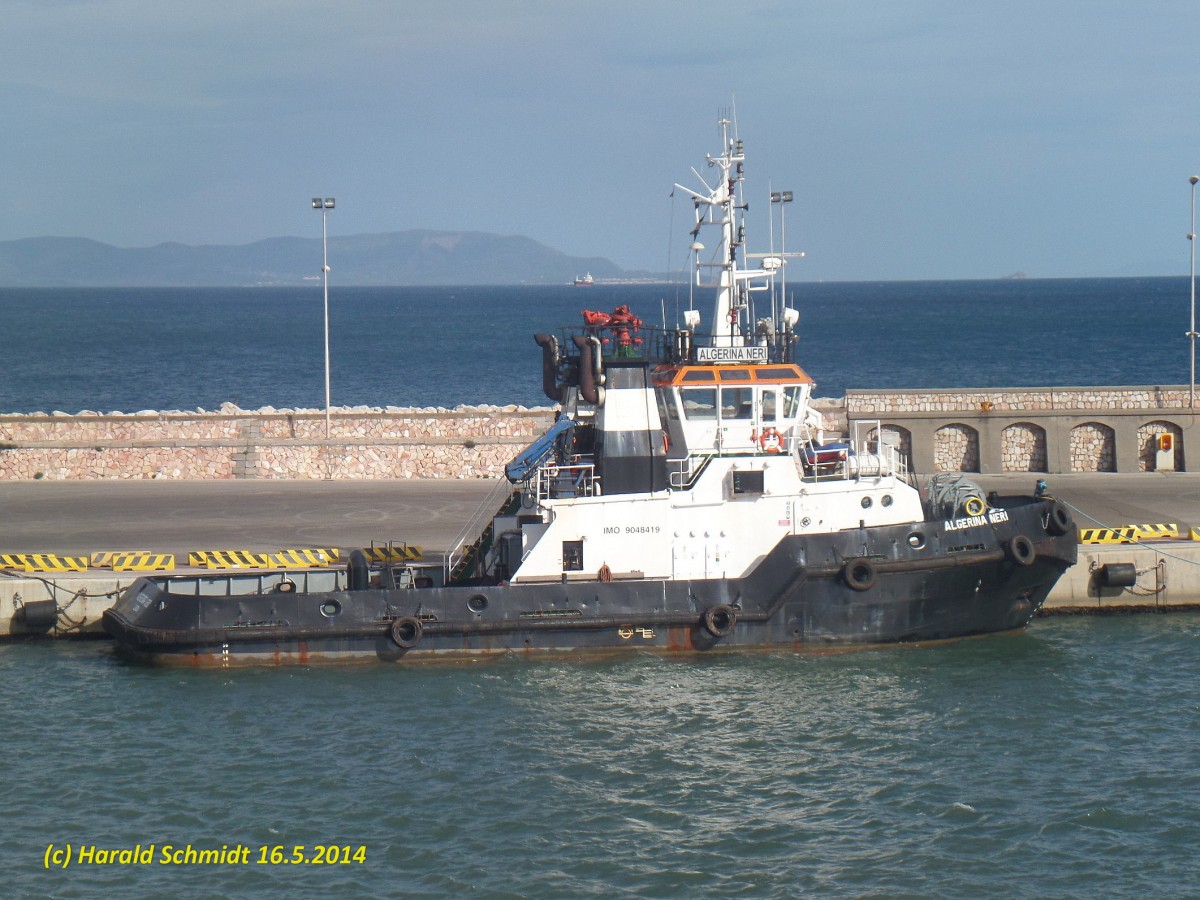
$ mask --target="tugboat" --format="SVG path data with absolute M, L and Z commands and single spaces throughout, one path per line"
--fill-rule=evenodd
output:
M 1067 508 L 1043 489 L 1026 496 L 987 495 L 960 474 L 918 479 L 882 421 L 855 423 L 854 433 L 833 441 L 812 402 L 813 379 L 794 361 L 798 316 L 777 284 L 787 253 L 748 254 L 744 249 L 743 143 L 722 120 L 722 153 L 706 157 L 714 184 L 685 189 L 695 204 L 693 289 L 713 289 L 715 310 L 706 328 L 693 308 L 677 327 L 650 327 L 623 305 L 611 313 L 587 311 L 580 326 L 540 335 L 543 390 L 561 409 L 553 426 L 507 466 L 504 479 L 442 562 L 371 566 L 359 550 L 344 569 L 144 577 L 133 583 L 104 616 L 105 627 L 123 650 L 161 661 L 195 665 L 282 664 L 364 657 L 389 661 L 638 650 L 707 652 L 920 642 L 1021 629 L 1030 621 L 1061 574 L 1077 560 L 1075 528 Z M 701 235 L 716 231 L 715 252 L 705 258 Z

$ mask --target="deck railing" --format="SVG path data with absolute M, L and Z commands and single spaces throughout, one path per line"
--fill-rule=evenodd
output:
M 495 487 L 481 503 L 469 521 L 452 543 L 446 555 L 446 566 L 447 582 L 459 564 L 482 535 L 489 522 L 509 500 L 515 491 L 513 485 L 505 479 L 500 479 Z
M 531 481 L 538 502 L 565 497 L 585 497 L 597 495 L 600 491 L 600 482 L 592 463 L 565 465 L 545 465 L 540 467 Z

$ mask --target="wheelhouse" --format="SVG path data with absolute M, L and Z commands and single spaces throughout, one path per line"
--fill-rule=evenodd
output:
M 757 364 L 753 365 L 693 365 L 661 367 L 654 372 L 655 392 L 664 429 L 669 438 L 669 457 L 680 457 L 700 453 L 731 455 L 790 452 L 791 443 L 804 427 L 813 381 L 797 364 Z

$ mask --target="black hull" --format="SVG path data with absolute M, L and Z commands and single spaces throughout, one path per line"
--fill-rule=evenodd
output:
M 941 521 L 784 538 L 746 577 L 736 579 L 575 581 L 532 584 L 203 597 L 170 593 L 170 578 L 140 578 L 104 616 L 104 625 L 122 649 L 163 662 L 189 665 L 300 664 L 358 658 L 400 661 L 469 658 L 500 654 L 775 649 L 933 641 L 1020 629 L 1031 620 L 1062 573 L 1077 560 L 1075 527 L 1053 501 L 1009 498 L 998 501 L 1007 521 L 962 527 Z

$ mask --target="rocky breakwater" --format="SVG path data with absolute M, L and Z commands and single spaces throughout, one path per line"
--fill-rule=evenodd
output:
M 485 478 L 502 476 L 504 464 L 552 423 L 553 409 L 512 406 L 461 406 L 454 408 L 340 408 L 331 410 L 328 438 L 323 410 L 266 408 L 248 411 L 227 403 L 216 411 L 145 411 L 134 413 L 62 412 L 0 415 L 0 480 L 280 478 L 284 479 Z

